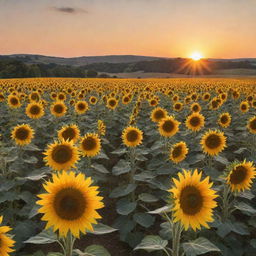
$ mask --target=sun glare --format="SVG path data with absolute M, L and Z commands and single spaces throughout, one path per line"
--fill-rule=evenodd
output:
M 203 57 L 201 53 L 199 52 L 193 52 L 190 57 L 192 59 L 195 61 L 197 61 L 201 59 Z

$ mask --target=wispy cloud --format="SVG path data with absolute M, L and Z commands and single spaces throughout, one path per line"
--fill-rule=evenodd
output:
M 51 8 L 53 10 L 57 12 L 65 13 L 70 14 L 86 13 L 88 13 L 88 11 L 84 9 L 80 8 L 78 8 L 67 6 L 57 7 L 55 6 Z

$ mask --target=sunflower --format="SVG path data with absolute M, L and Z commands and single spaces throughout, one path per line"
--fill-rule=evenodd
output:
M 101 149 L 101 141 L 99 137 L 98 138 L 98 134 L 94 133 L 89 133 L 85 135 L 81 140 L 80 148 L 83 155 L 87 157 L 93 157 L 99 154 L 99 153 Z
M 187 128 L 193 131 L 199 131 L 204 125 L 205 121 L 204 121 L 205 119 L 203 115 L 197 112 L 193 112 L 192 114 L 188 116 L 185 122 Z
M 252 179 L 254 179 L 256 175 L 256 172 L 255 167 L 254 167 L 252 162 L 247 162 L 244 160 L 245 161 L 234 165 L 228 175 L 226 179 L 227 182 L 230 186 L 232 191 L 239 191 L 237 192 L 243 191 L 246 189 L 250 189 L 252 181 Z
M 56 101 L 58 102 L 54 102 L 51 106 L 50 110 L 52 115 L 54 115 L 56 117 L 60 117 L 64 116 L 67 110 L 67 108 L 65 104 L 61 101 Z
M 250 118 L 248 122 L 247 127 L 249 129 L 250 133 L 255 134 L 256 134 L 256 116 L 255 116 L 251 118 Z
M 206 153 L 212 156 L 217 155 L 222 151 L 223 151 L 226 146 L 226 138 L 223 132 L 211 130 L 210 130 L 204 134 L 200 142 L 200 143 L 202 146 L 202 150 Z
M 5 97 L 3 93 L 0 93 L 0 102 L 1 102 L 5 101 Z
M 191 111 L 194 112 L 200 112 L 201 111 L 201 107 L 199 103 L 193 103 L 190 107 Z
M 131 99 L 130 95 L 124 95 L 122 98 L 122 104 L 126 105 L 129 104 L 132 98 Z
M 44 153 L 45 156 L 44 159 L 46 161 L 46 165 L 51 167 L 52 169 L 60 171 L 61 170 L 68 170 L 71 168 L 75 168 L 75 163 L 79 160 L 80 156 L 79 157 L 79 152 L 76 146 L 73 145 L 73 141 L 67 141 L 63 140 L 60 142 L 56 142 L 56 141 L 52 144 L 48 145 L 47 149 Z
M 128 147 L 135 147 L 141 144 L 143 139 L 143 132 L 139 129 L 137 127 L 129 126 L 123 130 L 122 135 L 122 140 L 124 144 Z
M 21 124 L 23 125 L 18 125 L 15 127 L 13 129 L 11 133 L 11 138 L 16 141 L 14 142 L 18 145 L 23 146 L 31 143 L 32 138 L 33 140 L 34 134 L 34 130 L 27 124 Z
M 103 197 L 98 196 L 99 191 L 97 186 L 90 186 L 93 182 L 90 177 L 86 178 L 84 174 L 80 173 L 76 175 L 74 172 L 63 172 L 53 175 L 52 180 L 45 183 L 44 187 L 47 192 L 37 196 L 41 199 L 36 202 L 42 207 L 38 211 L 43 214 L 42 220 L 47 222 L 46 228 L 53 227 L 54 231 L 58 231 L 60 236 L 66 236 L 69 231 L 76 237 L 79 238 L 80 232 L 85 233 L 86 230 L 94 231 L 93 230 L 92 224 L 97 224 L 97 219 L 100 219 L 101 217 L 96 210 L 105 207 L 102 201 Z
M 60 92 L 57 97 L 59 101 L 65 101 L 66 99 L 66 94 L 62 92 Z
M 108 108 L 113 110 L 117 107 L 118 103 L 118 101 L 115 97 L 111 97 L 107 99 L 107 106 Z
M 181 123 L 176 120 L 175 120 L 173 116 L 170 116 L 165 118 L 160 122 L 159 121 L 158 128 L 159 132 L 162 136 L 166 137 L 170 137 L 175 135 L 179 130 L 179 125 Z
M 60 140 L 69 140 L 69 141 L 73 140 L 74 144 L 77 141 L 80 135 L 80 131 L 78 127 L 76 127 L 78 126 L 74 124 L 72 125 L 67 125 L 62 127 L 58 132 L 58 136 Z
M 3 218 L 4 217 L 0 216 L 0 255 L 3 256 L 8 256 L 11 254 L 8 254 L 14 251 L 12 248 L 13 247 L 15 242 L 7 235 L 7 231 L 8 232 L 12 229 L 8 226 L 1 226 L 1 225 Z
M 183 104 L 180 102 L 175 102 L 174 106 L 173 104 L 173 109 L 178 112 L 182 110 L 183 108 Z
M 30 95 L 29 93 L 29 99 L 30 101 L 34 101 L 38 102 L 39 101 L 41 97 L 40 98 L 40 93 L 36 91 L 34 93 L 33 91 Z
M 154 107 L 158 105 L 158 100 L 155 98 L 149 100 L 149 105 Z
M 163 119 L 167 117 L 167 112 L 164 108 L 158 107 L 154 109 L 153 109 L 151 113 L 151 120 L 154 122 L 159 122 Z
M 251 106 L 255 109 L 256 109 L 256 100 L 255 99 L 251 102 Z M 1 97 L 0 100 L 1 102 Z
M 170 151 L 170 160 L 177 164 L 178 163 L 184 160 L 185 159 L 188 152 L 188 150 L 187 146 L 185 142 L 181 141 L 182 142 L 177 143 L 174 145 L 173 146 Z
M 204 93 L 202 97 L 203 101 L 209 101 L 211 96 L 210 93 L 206 92 L 207 93 Z
M 98 100 L 95 96 L 91 96 L 89 99 L 90 104 L 95 105 L 96 104 Z
M 195 231 L 203 226 L 209 228 L 207 222 L 214 222 L 213 215 L 213 210 L 217 205 L 216 201 L 214 200 L 217 196 L 215 191 L 211 188 L 213 184 L 209 182 L 209 177 L 208 177 L 201 181 L 202 172 L 198 173 L 197 169 L 194 172 L 190 171 L 183 170 L 183 174 L 178 172 L 179 180 L 173 178 L 174 186 L 168 191 L 173 194 L 174 200 L 173 214 L 174 216 L 174 222 L 180 221 L 183 225 L 186 231 L 190 227 Z
M 8 99 L 8 104 L 10 108 L 19 108 L 21 105 L 20 101 L 18 97 L 14 95 L 9 95 L 7 101 Z
M 225 113 L 223 113 L 219 116 L 218 123 L 221 127 L 226 128 L 230 125 L 231 121 L 231 115 L 227 112 Z
M 240 104 L 240 111 L 244 113 L 248 112 L 248 111 L 250 107 L 248 102 L 246 101 L 242 101 Z
M 105 123 L 101 120 L 98 120 L 97 124 L 98 132 L 99 136 L 105 136 L 106 132 L 106 127 Z
M 85 101 L 79 101 L 75 103 L 75 112 L 78 114 L 84 114 L 89 108 L 88 103 Z
M 37 119 L 41 118 L 44 114 L 44 109 L 42 104 L 37 102 L 33 102 L 29 104 L 28 104 L 26 108 L 26 115 L 30 118 L 35 119 Z
M 56 100 L 57 96 L 57 93 L 55 92 L 51 92 L 50 96 L 52 100 Z

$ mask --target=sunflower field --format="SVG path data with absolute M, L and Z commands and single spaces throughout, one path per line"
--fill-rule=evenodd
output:
M 88 256 L 143 255 L 194 256 L 199 255 L 256 256 L 256 167 L 256 80 L 251 79 L 88 79 L 40 78 L 36 79 L 16 79 L 0 80 L 0 256 L 16 255 L 25 256 Z

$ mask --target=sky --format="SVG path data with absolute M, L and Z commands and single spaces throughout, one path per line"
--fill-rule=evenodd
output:
M 68 57 L 129 54 L 165 57 L 188 57 L 195 51 L 201 52 L 204 57 L 211 58 L 231 58 L 256 57 L 256 0 L 71 0 L 0 0 L 0 55 L 21 53 Z

